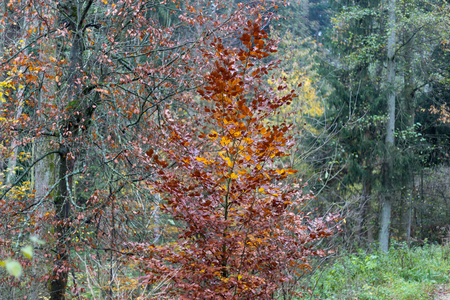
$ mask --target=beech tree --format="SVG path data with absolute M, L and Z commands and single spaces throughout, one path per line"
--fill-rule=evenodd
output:
M 289 105 L 295 96 L 294 89 L 283 96 L 277 97 L 266 89 L 263 79 L 275 67 L 276 63 L 262 64 L 261 60 L 277 50 L 261 27 L 261 20 L 248 21 L 241 39 L 244 48 L 225 47 L 221 39 L 215 39 L 203 55 L 214 62 L 213 70 L 206 76 L 206 85 L 198 90 L 201 97 L 200 106 L 194 106 L 200 113 L 190 118 L 177 119 L 170 117 L 151 138 L 162 142 L 155 149 L 151 148 L 141 157 L 147 168 L 158 174 L 158 180 L 146 181 L 165 201 L 162 208 L 181 224 L 179 238 L 171 244 L 159 246 L 152 243 L 142 243 L 134 245 L 138 250 L 135 259 L 145 265 L 146 275 L 141 278 L 142 282 L 153 287 L 169 274 L 166 290 L 172 297 L 186 299 L 272 299 L 276 292 L 298 294 L 300 287 L 282 290 L 311 268 L 308 263 L 311 257 L 326 253 L 314 248 L 315 242 L 333 233 L 327 224 L 338 216 L 310 220 L 307 213 L 302 211 L 304 204 L 311 196 L 302 193 L 301 183 L 289 184 L 285 180 L 295 172 L 281 158 L 288 156 L 293 143 L 289 123 L 274 124 L 268 119 L 279 112 L 282 106 Z M 278 91 L 287 88 L 286 84 L 278 86 Z M 177 168 L 166 168 L 174 164 Z

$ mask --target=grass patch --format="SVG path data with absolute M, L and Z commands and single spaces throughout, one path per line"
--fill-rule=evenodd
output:
M 393 245 L 389 253 L 374 251 L 369 252 L 359 251 L 358 253 L 341 256 L 328 265 L 316 272 L 311 279 L 314 286 L 312 299 L 343 299 L 378 300 L 382 299 L 397 300 L 406 300 L 433 299 L 433 291 L 438 284 L 448 284 L 450 280 L 450 246 L 428 245 L 409 249 L 403 244 Z

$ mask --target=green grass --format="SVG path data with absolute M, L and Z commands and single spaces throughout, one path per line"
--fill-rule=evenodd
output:
M 388 254 L 379 251 L 365 252 L 361 251 L 356 254 L 346 255 L 338 258 L 314 274 L 310 283 L 315 286 L 312 299 L 349 299 L 372 300 L 372 299 L 407 300 L 433 299 L 433 291 L 438 284 L 450 284 L 450 246 L 444 247 L 437 245 L 428 245 L 411 249 L 399 244 L 392 247 Z

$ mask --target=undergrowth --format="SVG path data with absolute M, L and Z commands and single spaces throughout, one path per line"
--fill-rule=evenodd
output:
M 348 299 L 373 300 L 377 299 L 408 300 L 433 299 L 433 292 L 437 285 L 450 283 L 450 246 L 427 245 L 410 249 L 405 244 L 397 244 L 392 247 L 388 254 L 380 251 L 360 251 L 355 254 L 350 254 L 339 257 L 322 268 L 317 270 L 311 279 L 313 293 L 311 299 Z

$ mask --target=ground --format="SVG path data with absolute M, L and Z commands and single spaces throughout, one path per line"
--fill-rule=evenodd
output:
M 440 285 L 436 290 L 435 296 L 436 294 L 435 300 L 450 300 L 450 286 Z

